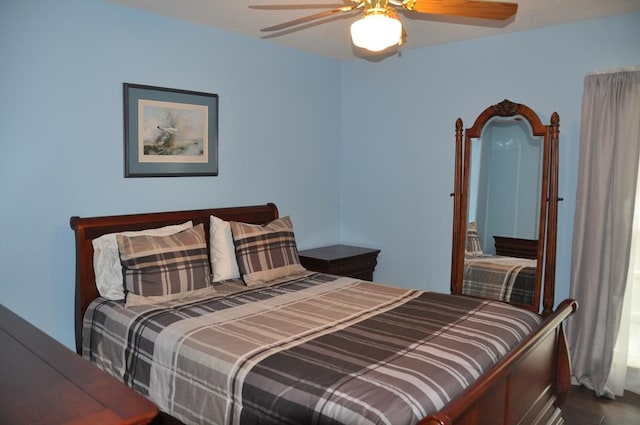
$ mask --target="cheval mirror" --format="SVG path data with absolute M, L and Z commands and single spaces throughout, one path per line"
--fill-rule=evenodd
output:
M 471 127 L 464 130 L 461 118 L 456 120 L 456 146 L 451 286 L 451 293 L 505 301 L 539 313 L 542 290 L 542 316 L 552 312 L 554 301 L 557 224 L 558 194 L 558 153 L 559 115 L 554 111 L 548 126 L 543 124 L 536 113 L 528 107 L 506 100 L 485 109 Z

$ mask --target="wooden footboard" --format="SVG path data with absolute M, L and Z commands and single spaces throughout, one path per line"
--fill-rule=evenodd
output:
M 519 348 L 508 355 L 478 381 L 439 412 L 422 419 L 418 425 L 497 425 L 562 424 L 563 421 L 559 407 L 565 402 L 570 386 L 570 363 L 562 323 L 570 315 L 577 310 L 577 303 L 573 300 L 565 300 L 554 313 L 548 316 L 538 331 L 522 343 Z
M 577 303 L 572 300 L 566 300 L 545 321 L 538 332 L 522 343 L 518 349 L 507 356 L 491 371 L 437 413 L 424 418 L 416 425 L 560 425 L 564 423 L 560 409 L 567 397 L 570 387 L 570 362 L 562 324 L 567 317 L 577 310 Z M 153 423 L 157 425 L 181 425 L 181 422 L 162 412 Z

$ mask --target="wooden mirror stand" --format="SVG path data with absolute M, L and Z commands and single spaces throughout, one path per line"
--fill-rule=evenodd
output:
M 558 199 L 558 150 L 559 116 L 555 111 L 551 116 L 550 125 L 544 125 L 536 113 L 525 105 L 505 100 L 486 109 L 478 116 L 472 127 L 463 130 L 463 122 L 459 117 L 456 122 L 456 139 L 451 287 L 451 293 L 499 299 L 535 312 L 540 312 L 540 301 L 542 293 L 542 316 L 550 314 L 554 304 Z M 468 232 L 471 221 L 473 235 L 483 237 L 489 253 L 469 250 Z M 483 267 L 492 261 L 509 264 L 511 274 L 498 275 L 494 265 L 472 276 L 472 267 Z M 504 199 L 514 194 L 521 198 L 523 192 L 529 200 L 527 205 L 518 200 Z M 489 162 L 492 155 L 507 164 L 508 171 L 500 171 L 501 164 L 495 159 Z M 499 136 L 510 130 L 510 126 L 517 128 L 511 137 Z M 475 234 L 476 214 L 482 218 Z M 502 288 L 494 287 L 497 281 L 503 281 Z M 533 159 L 522 160 L 524 154 L 531 155 Z M 493 212 L 494 216 L 491 226 L 488 217 Z M 495 249 L 486 242 L 495 240 Z M 520 155 L 511 160 L 507 155 Z M 514 270 L 523 270 L 519 277 Z M 494 194 L 490 195 L 492 185 Z

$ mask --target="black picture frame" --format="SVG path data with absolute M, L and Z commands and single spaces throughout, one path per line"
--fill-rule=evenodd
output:
M 218 120 L 219 98 L 216 94 L 128 83 L 123 83 L 124 111 L 124 153 L 125 177 L 171 177 L 194 176 L 218 176 Z

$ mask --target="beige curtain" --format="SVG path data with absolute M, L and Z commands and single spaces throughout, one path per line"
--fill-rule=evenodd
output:
M 574 224 L 572 266 L 570 295 L 579 302 L 579 311 L 568 320 L 567 331 L 572 361 L 574 383 L 581 383 L 599 394 L 613 398 L 614 394 L 606 385 L 611 367 L 614 347 L 616 342 L 626 285 L 630 254 L 634 205 L 640 153 L 640 66 L 608 72 L 590 74 L 585 76 L 581 123 L 578 183 Z

